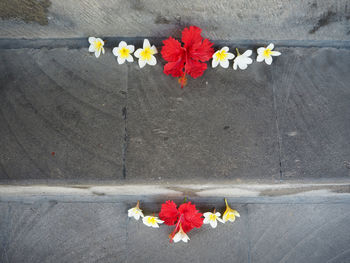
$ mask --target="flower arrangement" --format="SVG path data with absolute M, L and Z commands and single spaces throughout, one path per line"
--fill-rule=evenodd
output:
M 249 57 L 253 55 L 253 50 L 247 50 L 241 54 L 236 47 L 236 56 L 229 52 L 229 47 L 225 46 L 215 52 L 213 44 L 209 39 L 204 39 L 201 35 L 202 30 L 198 27 L 194 26 L 190 26 L 182 31 L 181 43 L 172 37 L 170 37 L 163 41 L 163 46 L 160 53 L 166 62 L 163 72 L 168 75 L 179 78 L 179 82 L 182 88 L 187 84 L 187 74 L 195 79 L 202 76 L 207 67 L 207 62 L 212 58 L 212 64 L 213 69 L 219 65 L 224 68 L 228 68 L 231 60 L 233 60 L 233 70 L 239 69 L 244 70 L 254 61 Z M 117 58 L 118 63 L 122 64 L 126 61 L 131 62 L 135 61 L 131 53 L 138 59 L 138 63 L 141 69 L 146 65 L 154 66 L 158 62 L 155 56 L 158 52 L 157 48 L 153 45 L 151 45 L 148 39 L 144 39 L 143 47 L 138 49 L 134 53 L 135 47 L 132 45 L 128 45 L 125 41 L 121 41 L 117 47 L 114 47 L 112 52 Z M 257 56 L 256 61 L 260 62 L 264 61 L 267 65 L 271 65 L 273 60 L 272 56 L 281 56 L 280 52 L 273 50 L 275 44 L 271 43 L 266 47 L 261 47 L 257 49 Z M 89 37 L 88 40 L 90 44 L 89 51 L 94 53 L 96 58 L 105 53 L 104 46 L 104 42 L 101 38 Z
M 160 213 L 158 218 L 154 214 L 151 216 L 145 216 L 140 208 L 140 202 L 138 201 L 135 207 L 128 209 L 128 217 L 134 218 L 136 221 L 142 218 L 142 222 L 148 227 L 159 228 L 159 224 L 164 224 L 175 227 L 173 231 L 169 236 L 171 241 L 176 243 L 180 241 L 187 243 L 190 239 L 187 234 L 194 228 L 201 228 L 203 224 L 209 224 L 213 228 L 217 228 L 217 222 L 226 223 L 227 221 L 234 222 L 236 217 L 240 217 L 240 214 L 235 210 L 229 207 L 229 206 L 225 197 L 226 210 L 220 219 L 221 214 L 214 209 L 213 213 L 209 212 L 201 213 L 197 210 L 195 205 L 190 202 L 185 202 L 178 207 L 174 201 L 169 200 L 162 204 Z

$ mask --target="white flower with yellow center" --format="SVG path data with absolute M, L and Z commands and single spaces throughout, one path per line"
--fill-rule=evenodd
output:
M 142 68 L 147 64 L 151 65 L 152 66 L 156 65 L 157 62 L 155 57 L 153 55 L 159 53 L 154 45 L 151 46 L 149 40 L 144 38 L 143 47 L 136 50 L 134 54 L 135 56 L 135 57 L 139 58 L 139 64 L 140 68 Z
M 266 47 L 261 47 L 257 49 L 258 56 L 257 57 L 257 62 L 260 62 L 265 61 L 266 64 L 271 65 L 272 61 L 273 61 L 272 56 L 280 56 L 281 54 L 281 53 L 277 51 L 273 51 L 274 47 L 274 45 L 275 44 L 271 43 L 265 48 Z
M 250 57 L 252 54 L 252 50 L 247 50 L 242 54 L 241 55 L 236 47 L 237 55 L 237 56 L 234 60 L 233 69 L 236 70 L 237 70 L 237 65 L 241 70 L 245 70 L 248 66 L 250 63 L 251 65 L 253 61 Z
M 89 48 L 89 52 L 94 52 L 97 59 L 100 55 L 102 51 L 103 55 L 105 52 L 103 45 L 104 47 L 104 42 L 101 38 L 89 37 L 88 40 L 90 44 Z
M 143 223 L 147 226 L 155 228 L 159 228 L 159 225 L 157 224 L 161 224 L 165 222 L 161 220 L 154 216 L 146 216 L 142 219 L 143 221 Z
M 235 221 L 235 216 L 240 217 L 240 214 L 235 210 L 230 208 L 228 205 L 226 198 L 225 197 L 226 209 L 223 215 L 223 221 L 226 222 L 228 221 L 233 222 Z
M 180 241 L 182 241 L 186 243 L 189 242 L 187 241 L 191 239 L 188 236 L 183 230 L 180 224 L 180 229 L 175 235 L 173 238 L 173 241 L 176 243 Z
M 132 45 L 126 45 L 128 44 L 124 41 L 121 41 L 118 46 L 113 48 L 112 52 L 117 58 L 117 60 L 119 64 L 123 64 L 125 61 L 132 62 L 134 61 L 132 55 L 131 55 L 134 51 L 135 47 Z
M 139 205 L 139 201 L 137 201 L 137 205 L 134 207 L 128 210 L 128 217 L 133 217 L 137 220 L 141 219 L 140 218 L 140 217 L 144 217 L 144 216 L 141 209 L 140 209 Z
M 212 67 L 214 68 L 218 66 L 219 64 L 224 68 L 228 68 L 229 66 L 229 60 L 233 59 L 235 57 L 234 54 L 228 52 L 229 50 L 229 48 L 225 46 L 225 47 L 222 48 L 214 53 L 212 57 Z
M 210 224 L 212 228 L 216 228 L 217 226 L 217 221 L 224 223 L 224 221 L 220 218 L 221 214 L 219 212 L 215 212 L 215 209 L 213 213 L 209 212 L 204 213 L 203 216 L 205 217 L 203 221 L 204 224 Z

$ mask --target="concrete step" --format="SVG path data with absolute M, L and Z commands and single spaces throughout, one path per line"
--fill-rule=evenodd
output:
M 349 261 L 350 227 L 349 221 L 350 211 L 350 202 L 349 185 L 344 193 L 315 190 L 307 192 L 287 192 L 274 195 L 256 196 L 251 192 L 242 194 L 244 186 L 240 185 L 240 196 L 236 196 L 225 189 L 221 193 L 198 191 L 199 195 L 189 195 L 189 200 L 196 203 L 201 212 L 211 211 L 215 207 L 220 213 L 224 211 L 223 193 L 230 196 L 228 200 L 232 208 L 237 209 L 241 216 L 233 223 L 219 224 L 215 230 L 206 225 L 189 233 L 190 239 L 189 243 L 169 244 L 168 235 L 173 231 L 172 227 L 163 225 L 158 229 L 148 228 L 143 224 L 127 217 L 127 210 L 135 205 L 137 200 L 141 200 L 141 207 L 147 215 L 159 212 L 162 202 L 168 199 L 174 199 L 179 205 L 183 200 L 183 195 L 158 186 L 142 187 L 84 187 L 77 188 L 32 186 L 28 187 L 8 186 L 0 186 L 0 207 L 0 261 L 5 263 L 10 262 L 48 262 L 141 262 L 260 262 L 297 262 L 302 263 L 325 262 L 344 263 Z M 249 189 L 272 190 L 271 186 L 251 185 Z M 143 196 L 139 195 L 136 191 L 143 191 Z M 283 186 L 287 189 L 294 189 L 290 186 Z
M 91 35 L 108 36 L 156 36 L 165 37 L 171 35 L 178 35 L 184 26 L 195 25 L 203 28 L 205 36 L 216 40 L 220 39 L 231 40 L 243 39 L 308 40 L 349 40 L 350 25 L 348 0 L 327 1 L 319 0 L 303 0 L 295 1 L 273 0 L 258 1 L 248 0 L 223 0 L 219 1 L 199 0 L 176 1 L 168 0 L 133 0 L 129 1 L 117 0 L 87 0 L 83 1 L 67 0 L 63 1 L 57 0 L 24 0 L 20 1 L 2 0 L 0 4 L 0 38 L 53 38 L 86 37 Z
M 108 181 L 116 183 L 187 183 L 240 182 L 245 181 L 274 183 L 283 180 L 324 180 L 349 179 L 350 171 L 350 93 L 349 84 L 350 52 L 348 48 L 310 47 L 276 47 L 282 54 L 271 66 L 254 62 L 246 71 L 235 71 L 231 69 L 208 69 L 202 77 L 196 80 L 190 79 L 185 89 L 180 89 L 177 80 L 162 73 L 164 62 L 158 54 L 158 64 L 154 67 L 139 68 L 137 63 L 119 66 L 108 47 L 107 54 L 98 59 L 88 53 L 87 48 L 54 48 L 52 42 L 49 48 L 34 49 L 31 42 L 32 48 L 21 48 L 11 49 L 9 45 L 0 50 L 0 172 L 1 182 L 44 183 L 51 181 L 73 183 Z

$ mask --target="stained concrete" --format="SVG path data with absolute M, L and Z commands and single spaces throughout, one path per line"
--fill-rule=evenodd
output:
M 204 0 L 191 0 L 179 1 L 165 0 L 161 1 L 153 0 L 133 0 L 129 1 L 117 0 L 88 0 L 84 1 L 66 0 L 52 0 L 47 13 L 41 8 L 42 4 L 48 2 L 39 0 L 13 1 L 2 0 L 5 5 L 7 12 L 0 12 L 0 38 L 57 38 L 99 36 L 156 36 L 165 37 L 171 35 L 179 36 L 181 30 L 184 26 L 195 25 L 202 27 L 206 36 L 215 40 L 220 39 L 235 40 L 239 39 L 310 40 L 349 40 L 350 29 L 349 8 L 348 0 L 327 1 L 321 0 L 303 0 L 295 1 L 273 0 L 258 1 L 248 0 L 224 0 L 218 1 Z M 32 10 L 28 8 L 28 4 L 33 5 Z M 32 20 L 42 23 L 28 22 Z
M 22 20 L 27 23 L 32 22 L 37 23 L 41 25 L 48 25 L 48 9 L 51 4 L 49 0 L 44 0 L 40 1 L 36 0 L 2 0 L 0 3 L 0 17 L 4 20 L 14 19 L 18 21 L 18 20 Z
M 169 243 L 168 236 L 174 228 L 163 225 L 158 229 L 148 228 L 140 222 L 127 218 L 127 209 L 135 204 L 130 200 L 123 202 L 116 196 L 114 200 L 106 201 L 96 199 L 88 202 L 77 199 L 73 201 L 60 201 L 61 197 L 50 197 L 41 195 L 35 202 L 26 199 L 15 201 L 0 201 L 1 218 L 0 225 L 0 262 L 141 262 L 250 262 L 298 262 L 302 263 L 325 262 L 344 263 L 350 260 L 349 247 L 350 241 L 349 230 L 349 199 L 328 197 L 323 203 L 309 196 L 308 202 L 301 203 L 294 196 L 283 200 L 275 197 L 258 204 L 248 200 L 238 201 L 234 198 L 229 199 L 230 205 L 242 214 L 234 223 L 219 224 L 215 230 L 206 225 L 189 233 L 190 239 L 189 243 Z M 194 200 L 201 211 L 205 212 L 216 207 L 221 213 L 225 207 L 222 198 Z M 141 208 L 148 214 L 160 211 L 161 202 L 141 202 Z

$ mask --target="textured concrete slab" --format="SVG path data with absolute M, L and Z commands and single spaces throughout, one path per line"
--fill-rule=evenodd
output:
M 350 204 L 334 204 L 330 205 L 322 204 L 270 204 L 262 205 L 248 204 L 251 254 L 251 262 L 257 262 L 261 263 L 268 262 L 331 262 L 343 263 L 350 261 L 350 226 L 349 222 L 350 210 Z
M 38 202 L 32 204 L 20 203 L 0 203 L 1 219 L 0 223 L 1 249 L 0 261 L 5 263 L 20 262 L 48 262 L 125 262 L 125 256 L 126 228 L 127 220 L 125 206 L 117 203 L 61 203 L 54 201 Z
M 129 1 L 117 0 L 89 0 L 83 1 L 67 0 L 35 1 L 31 0 L 13 1 L 3 0 L 0 16 L 0 37 L 21 38 L 45 38 L 86 37 L 91 35 L 108 36 L 159 36 L 163 37 L 173 34 L 178 34 L 183 27 L 189 25 L 197 25 L 204 29 L 206 36 L 215 39 L 235 40 L 240 39 L 254 39 L 335 40 L 348 40 L 350 32 L 349 5 L 347 0 L 328 1 L 320 0 L 303 0 L 295 1 L 273 0 L 258 1 L 246 0 L 224 0 L 220 1 L 202 0 L 191 0 L 179 1 L 165 0 L 161 1 L 153 0 L 133 0 Z
M 159 180 L 174 181 L 181 180 L 194 181 L 203 180 L 207 181 L 241 179 L 261 179 L 274 180 L 280 178 L 278 145 L 272 89 L 269 83 L 270 68 L 263 64 L 255 63 L 245 71 L 233 71 L 233 69 L 208 69 L 201 78 L 194 81 L 190 79 L 186 87 L 181 89 L 176 79 L 162 73 L 163 65 L 159 64 L 154 67 L 146 67 L 140 70 L 136 64 L 132 65 L 129 70 L 127 131 L 129 140 L 126 158 L 127 179 L 134 180 Z
M 350 174 L 350 85 L 350 77 L 349 73 L 350 65 L 350 49 L 331 49 L 327 48 L 319 49 L 312 48 L 308 49 L 295 49 L 282 49 L 283 58 L 277 60 L 271 73 L 273 80 L 272 84 L 276 95 L 276 105 L 280 137 L 282 170 L 284 179 L 294 180 L 306 178 L 324 178 L 345 177 L 349 178 Z
M 110 179 L 110 180 L 123 178 L 122 169 L 122 155 L 124 143 L 124 128 L 123 109 L 126 103 L 125 98 L 127 71 L 127 67 L 118 67 L 116 62 L 112 56 L 105 56 L 97 60 L 85 50 L 47 49 L 37 50 L 24 49 L 20 50 L 0 50 L 0 57 L 1 61 L 0 71 L 0 179 Z
M 310 196 L 307 202 L 300 202 L 295 196 L 284 199 L 277 197 L 268 198 L 261 203 L 255 203 L 247 199 L 238 201 L 234 197 L 229 200 L 230 204 L 240 212 L 241 216 L 233 223 L 219 224 L 215 230 L 206 225 L 198 230 L 193 230 L 190 234 L 191 239 L 188 244 L 181 243 L 169 244 L 168 237 L 173 227 L 162 226 L 158 229 L 148 228 L 141 223 L 127 217 L 127 209 L 132 206 L 131 200 L 141 197 L 135 196 L 124 202 L 117 196 L 114 200 L 104 201 L 104 197 L 96 197 L 94 201 L 79 201 L 79 196 L 73 201 L 60 201 L 61 197 L 50 197 L 40 196 L 38 200 L 33 202 L 26 198 L 21 201 L 0 201 L 1 218 L 0 225 L 0 262 L 137 262 L 141 260 L 149 262 L 256 262 L 299 262 L 303 263 L 324 262 L 346 263 L 350 258 L 349 214 L 350 208 L 349 199 L 330 197 L 322 203 Z M 215 207 L 220 211 L 224 210 L 222 198 L 198 199 L 196 201 L 201 211 L 206 211 Z M 160 210 L 160 200 L 155 202 L 149 201 L 140 203 L 146 215 Z

